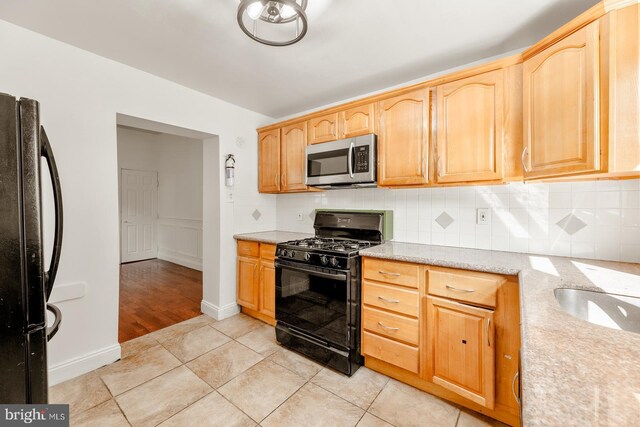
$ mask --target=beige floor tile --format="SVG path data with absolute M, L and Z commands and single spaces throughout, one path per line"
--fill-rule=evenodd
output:
M 255 422 L 218 393 L 214 391 L 182 411 L 161 424 L 162 427 L 205 426 L 246 427 L 256 426 Z
M 362 416 L 364 411 L 360 408 L 311 383 L 308 383 L 297 392 L 263 421 L 261 425 L 265 427 L 296 427 L 300 426 L 311 427 L 316 426 L 320 427 L 329 426 L 335 427 L 356 425 Z
M 174 368 L 181 365 L 180 361 L 167 350 L 159 344 L 146 350 L 102 368 L 97 371 L 100 376 L 113 395 L 116 396 L 162 374 L 169 371 Z
M 54 386 L 49 389 L 49 399 L 50 403 L 62 403 L 70 405 L 70 416 L 73 416 L 104 402 L 111 399 L 111 395 L 99 376 L 94 371 Z
M 452 405 L 434 396 L 392 379 L 388 383 L 373 403 L 369 409 L 372 414 L 394 425 L 405 427 L 430 425 L 435 426 L 455 426 L 459 410 Z
M 262 361 L 218 389 L 221 394 L 257 422 L 261 421 L 301 387 L 307 380 L 281 366 L 268 361 Z
M 394 426 L 382 420 L 367 412 L 364 415 L 360 421 L 357 425 L 357 427 L 392 427 Z
M 311 381 L 315 384 L 366 410 L 390 379 L 383 375 L 368 369 L 365 367 L 361 367 L 350 377 L 339 373 L 328 368 L 323 368 Z
M 269 325 L 263 324 L 252 331 L 236 339 L 239 342 L 264 356 L 268 356 L 280 350 L 281 346 L 277 343 L 275 333 L 275 328 Z
M 234 341 L 231 341 L 195 359 L 187 364 L 188 368 L 194 372 L 211 386 L 217 388 L 248 369 L 263 359 L 263 356 Z
M 204 326 L 214 324 L 216 320 L 206 315 L 201 315 L 196 317 L 153 332 L 149 335 L 159 341 L 174 339 L 179 336 L 200 328 Z
M 114 400 L 109 400 L 95 407 L 83 412 L 77 416 L 71 417 L 70 424 L 75 427 L 92 427 L 96 426 L 105 427 L 128 427 L 129 424 L 117 404 Z
M 236 339 L 266 324 L 251 317 L 242 314 L 238 314 L 215 323 L 212 326 L 229 337 Z
M 184 363 L 193 359 L 230 341 L 232 339 L 207 325 L 186 333 L 168 338 L 161 338 L 160 343 L 173 354 Z
M 159 343 L 153 336 L 152 334 L 148 334 L 143 336 L 121 343 L 121 358 L 124 359 L 126 358 L 147 350 L 152 347 L 157 346 Z
M 129 421 L 134 426 L 151 426 L 167 419 L 201 398 L 213 390 L 209 386 L 183 365 L 123 394 L 115 398 L 117 402 Z
M 279 351 L 273 354 L 267 359 L 288 369 L 308 380 L 317 374 L 323 367 L 323 366 L 295 352 L 289 350 L 283 347 Z
M 507 425 L 478 413 L 468 410 L 461 410 L 459 418 L 458 417 L 457 427 L 507 427 Z

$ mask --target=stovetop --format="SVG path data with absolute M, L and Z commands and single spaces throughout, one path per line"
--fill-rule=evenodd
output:
M 336 269 L 349 269 L 358 257 L 359 250 L 373 246 L 379 243 L 359 240 L 321 237 L 315 237 L 299 240 L 295 240 L 277 244 L 276 249 L 276 255 L 279 261 L 293 261 L 319 267 L 326 267 Z
M 282 243 L 283 246 L 305 250 L 309 249 L 314 250 L 334 251 L 340 253 L 347 253 L 358 251 L 371 246 L 371 242 L 358 240 L 320 237 L 314 237 L 305 239 L 286 242 Z

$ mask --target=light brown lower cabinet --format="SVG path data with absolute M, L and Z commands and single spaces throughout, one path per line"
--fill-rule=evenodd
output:
M 517 374 L 520 342 L 519 305 L 518 281 L 516 277 L 363 257 L 362 316 L 362 352 L 367 367 L 435 395 L 513 426 L 519 426 L 519 405 L 512 389 L 513 381 Z
M 495 397 L 495 339 L 494 332 L 495 326 L 493 310 L 484 309 L 441 298 L 428 296 L 424 298 L 427 315 L 427 359 L 431 361 L 426 369 L 433 382 L 489 409 L 494 409 Z
M 242 308 L 242 312 L 275 326 L 275 269 L 274 265 L 275 251 L 275 245 L 250 241 L 240 241 L 238 243 L 237 274 L 237 302 Z

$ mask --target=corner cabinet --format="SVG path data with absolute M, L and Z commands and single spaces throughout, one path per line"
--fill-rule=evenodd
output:
M 436 88 L 436 158 L 437 181 L 443 183 L 501 180 L 503 176 L 503 147 L 505 143 L 505 91 L 504 87 L 505 73 L 503 69 L 493 71 L 442 85 Z
M 423 185 L 428 183 L 428 151 L 429 143 L 428 139 L 429 119 L 429 94 L 426 88 L 382 100 L 378 104 L 378 185 L 383 186 L 402 186 Z
M 275 253 L 275 245 L 250 241 L 238 240 L 237 245 L 237 302 L 242 308 L 242 312 L 272 325 L 275 325 L 275 269 L 274 265 Z
M 600 21 L 594 21 L 563 39 L 526 59 L 523 64 L 523 75 L 524 149 L 522 156 L 526 178 L 550 177 L 600 171 L 601 167 L 600 150 L 600 48 L 599 44 L 600 28 Z

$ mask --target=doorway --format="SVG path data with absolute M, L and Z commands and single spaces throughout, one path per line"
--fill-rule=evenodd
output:
M 203 140 L 129 126 L 118 125 L 117 131 L 120 205 L 120 291 L 118 336 L 121 343 L 199 315 L 203 293 L 202 277 L 203 187 Z

